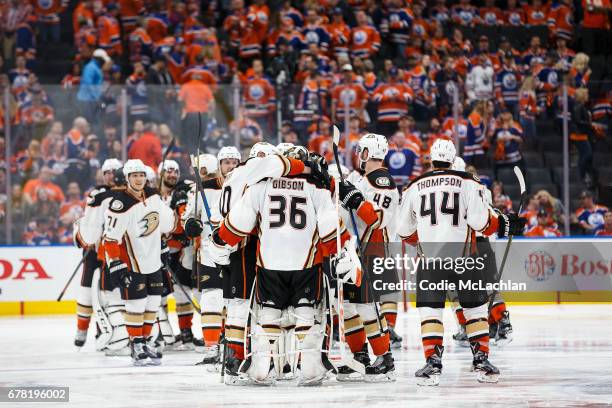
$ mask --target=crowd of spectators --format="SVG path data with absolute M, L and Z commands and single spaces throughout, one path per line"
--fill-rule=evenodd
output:
M 250 1 L 81 0 L 73 4 L 63 0 L 32 1 L 0 0 L 0 134 L 11 128 L 11 154 L 0 179 L 4 191 L 11 191 L 11 208 L 1 207 L 3 218 L 10 210 L 14 227 L 11 241 L 40 244 L 70 241 L 70 224 L 81 214 L 84 194 L 99 180 L 99 168 L 105 158 L 139 158 L 155 169 L 176 135 L 168 157 L 179 161 L 185 174 L 189 171 L 188 155 L 198 145 L 209 153 L 237 142 L 243 152 L 260 140 L 301 143 L 331 160 L 331 127 L 334 123 L 343 131 L 342 150 L 347 166 L 355 163 L 355 142 L 368 130 L 388 136 L 391 148 L 386 163 L 400 187 L 431 167 L 427 151 L 436 138 L 449 138 L 460 144 L 462 156 L 475 173 L 488 168 L 495 206 L 506 212 L 513 206 L 497 176 L 503 167 L 526 166 L 522 151 L 538 145 L 537 121 L 553 122 L 559 135 L 563 118 L 563 90 L 567 90 L 570 137 L 585 195 L 571 221 L 590 235 L 611 229 L 609 212 L 592 201 L 597 174 L 593 167 L 593 142 L 610 139 L 608 124 L 612 117 L 612 85 L 591 80 L 590 56 L 610 51 L 610 0 L 504 1 L 410 1 L 402 0 Z M 45 69 L 37 58 L 37 51 L 49 44 L 66 42 L 59 21 L 71 21 L 72 67 L 53 92 L 37 78 Z M 529 213 L 529 236 L 559 235 L 564 222 L 561 202 L 547 191 L 535 191 L 525 211 Z M 127 125 L 127 143 L 121 143 L 122 125 Z M 7 168 L 10 172 L 11 186 L 6 185 Z

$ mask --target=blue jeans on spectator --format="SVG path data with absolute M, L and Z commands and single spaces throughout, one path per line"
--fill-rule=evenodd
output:
M 525 139 L 532 145 L 534 144 L 536 136 L 536 128 L 535 119 L 525 117 L 521 116 L 519 122 L 522 128 Z
M 38 24 L 39 31 L 41 43 L 60 43 L 60 24 L 49 24 L 44 22 Z
M 580 173 L 581 179 L 584 180 L 586 175 L 588 174 L 592 175 L 593 170 L 592 167 L 592 162 L 593 156 L 591 144 L 588 140 L 584 141 L 571 141 L 576 147 L 578 151 L 579 155 L 579 160 L 578 165 Z

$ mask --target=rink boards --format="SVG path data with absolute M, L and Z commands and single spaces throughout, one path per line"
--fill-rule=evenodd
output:
M 510 252 L 508 264 L 504 276 L 528 282 L 530 289 L 526 292 L 503 292 L 507 303 L 537 304 L 554 304 L 570 302 L 593 302 L 612 303 L 612 263 L 610 259 L 612 239 L 571 239 L 541 239 L 515 240 L 534 249 L 528 254 Z M 70 246 L 29 247 L 25 246 L 1 246 L 0 251 L 0 315 L 30 315 L 75 313 L 76 309 L 76 296 L 81 277 L 81 270 L 77 272 L 62 300 L 58 303 L 56 300 L 81 259 L 83 250 Z M 407 302 L 414 300 L 414 295 L 410 293 L 403 297 Z M 567 270 L 568 259 L 572 260 L 573 270 Z M 593 258 L 593 251 L 600 254 L 598 260 Z M 495 253 L 499 263 L 500 253 Z M 568 255 L 568 249 L 574 252 Z

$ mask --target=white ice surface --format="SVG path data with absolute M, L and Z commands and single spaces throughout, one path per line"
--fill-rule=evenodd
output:
M 491 407 L 495 406 L 540 407 L 612 406 L 612 305 L 543 305 L 539 306 L 518 306 L 510 309 L 515 341 L 504 349 L 492 348 L 490 360 L 500 368 L 502 375 L 499 384 L 478 384 L 469 369 L 471 358 L 469 349 L 457 347 L 450 336 L 455 329 L 453 317 L 447 308 L 445 315 L 446 335 L 445 339 L 444 368 L 440 386 L 423 388 L 416 386 L 413 373 L 423 365 L 417 312 L 413 309 L 398 317 L 398 333 L 404 337 L 404 349 L 394 352 L 398 380 L 394 383 L 374 384 L 341 384 L 332 379 L 319 388 L 304 388 L 285 383 L 272 387 L 229 387 L 219 383 L 219 375 L 194 364 L 202 356 L 193 352 L 166 353 L 161 367 L 132 367 L 129 357 L 107 357 L 94 351 L 92 332 L 83 350 L 78 353 L 72 344 L 76 323 L 73 317 L 0 318 L 0 386 L 20 386 L 49 385 L 70 387 L 70 403 L 12 404 L 18 408 L 29 406 L 112 407 L 166 408 L 223 407 L 340 407 L 347 408 L 370 407 Z

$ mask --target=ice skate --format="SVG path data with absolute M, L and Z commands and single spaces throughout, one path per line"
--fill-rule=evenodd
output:
M 510 343 L 513 339 L 513 330 L 512 326 L 510 322 L 509 313 L 508 311 L 504 311 L 502 317 L 498 323 L 497 334 L 495 341 L 495 345 L 502 347 Z
M 403 338 L 397 334 L 393 327 L 389 326 L 390 346 L 391 349 L 401 349 L 402 345 L 402 342 Z
M 87 337 L 87 331 L 85 330 L 77 330 L 74 340 L 74 345 L 80 348 L 83 347 L 86 341 Z
M 202 360 L 195 365 L 204 365 L 217 364 L 221 362 L 220 349 L 219 345 L 215 345 L 211 346 L 205 347 L 203 353 L 204 356 Z
M 183 329 L 180 334 L 176 336 L 175 344 L 171 349 L 178 351 L 190 351 L 195 350 L 194 339 L 193 332 L 192 334 L 191 329 Z
M 244 360 L 237 359 L 234 355 L 234 351 L 228 347 L 227 352 L 225 364 L 224 383 L 227 385 L 242 386 L 247 385 L 250 383 L 248 375 L 246 373 L 250 365 L 250 359 Z
M 393 357 L 390 351 L 389 351 L 382 355 L 383 356 L 378 356 L 374 363 L 372 365 L 366 366 L 365 373 L 365 378 L 366 382 L 379 382 L 394 381 L 396 380 L 394 362 Z
M 134 366 L 144 366 L 149 364 L 150 360 L 148 355 L 145 351 L 145 342 L 144 338 L 139 337 L 132 340 L 130 346 L 131 352 L 132 362 Z
M 468 337 L 465 330 L 465 326 L 460 324 L 458 332 L 452 336 L 453 338 L 458 344 L 459 345 L 463 347 L 469 347 L 469 342 Z
M 345 365 L 339 367 L 336 377 L 337 381 L 343 382 L 356 381 L 362 381 L 365 379 L 365 375 L 360 373 Z M 361 351 L 354 353 L 354 360 L 362 364 L 366 367 L 370 365 L 370 358 L 368 350 L 368 345 L 364 344 Z
M 482 351 L 478 350 L 478 344 L 476 344 L 476 349 L 471 369 L 471 371 L 476 372 L 478 382 L 485 383 L 497 383 L 499 379 L 500 372 L 498 368 L 491 364 L 488 360 L 488 354 Z
M 150 336 L 144 346 L 144 350 L 150 360 L 149 365 L 161 365 L 162 353 L 161 348 L 162 350 L 162 345 L 158 343 Z
M 435 346 L 435 350 L 434 354 L 429 357 L 426 362 L 425 366 L 421 369 L 415 372 L 415 376 L 417 380 L 417 385 L 422 386 L 435 386 L 439 385 L 439 378 L 441 374 L 442 370 L 442 360 L 441 360 L 444 349 L 444 347 L 440 346 Z

